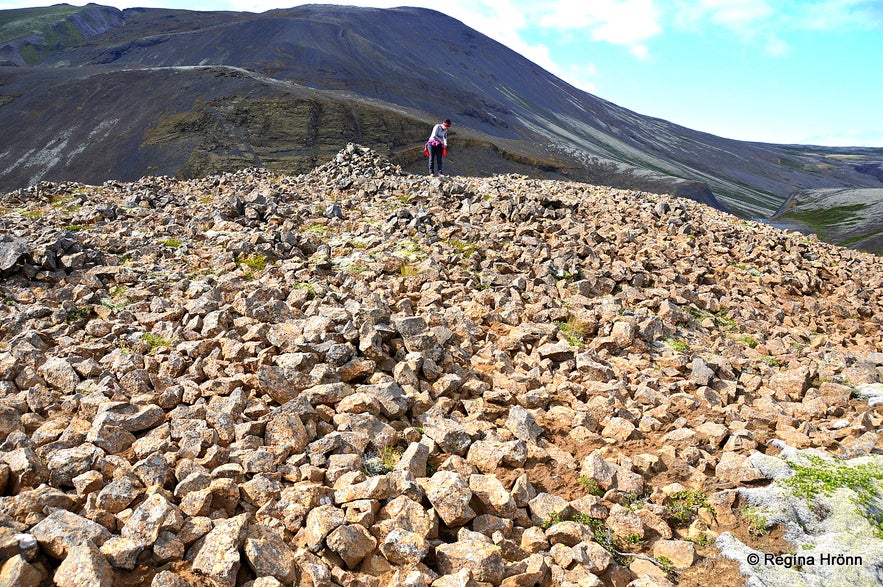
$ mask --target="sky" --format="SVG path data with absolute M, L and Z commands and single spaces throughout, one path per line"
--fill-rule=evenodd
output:
M 883 0 L 449 0 L 441 1 L 397 0 L 343 1 L 315 0 L 320 3 L 379 7 L 418 6 L 439 10 L 511 48 L 576 87 L 631 110 L 727 138 L 775 143 L 883 147 Z M 259 12 L 302 4 L 293 0 L 94 0 L 98 3 L 118 7 L 169 7 L 198 10 L 229 10 Z M 53 3 L 29 0 L 0 0 L 0 9 L 41 6 Z M 86 2 L 67 0 L 78 6 Z

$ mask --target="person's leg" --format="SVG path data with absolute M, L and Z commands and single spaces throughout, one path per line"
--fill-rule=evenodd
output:
M 432 175 L 436 170 L 441 174 L 442 162 L 441 164 L 442 156 L 442 146 L 430 146 L 430 174 Z
M 437 168 L 439 176 L 443 175 L 443 158 L 444 148 L 441 144 L 437 148 L 438 159 L 437 164 Z

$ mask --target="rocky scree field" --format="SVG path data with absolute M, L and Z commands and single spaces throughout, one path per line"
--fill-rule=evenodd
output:
M 876 459 L 882 412 L 866 398 L 881 388 L 881 259 L 733 217 L 689 200 L 518 176 L 430 178 L 406 174 L 368 149 L 351 144 L 332 161 L 305 175 L 287 176 L 256 169 L 192 180 L 149 177 L 133 183 L 43 183 L 1 196 L 0 280 L 0 584 L 25 586 L 327 586 L 740 585 L 757 579 L 738 555 L 725 556 L 724 544 L 780 555 L 796 551 L 782 525 L 770 524 L 744 492 L 777 484 L 756 460 L 777 458 L 786 447 L 829 457 Z M 856 571 L 870 582 L 880 561 L 866 558 Z M 865 516 L 879 537 L 881 520 Z

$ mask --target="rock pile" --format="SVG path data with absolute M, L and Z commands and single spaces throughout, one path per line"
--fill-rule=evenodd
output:
M 881 414 L 855 391 L 882 382 L 881 259 L 731 217 L 694 203 L 661 196 L 521 177 L 429 178 L 405 175 L 367 149 L 352 144 L 328 164 L 298 178 L 251 170 L 191 181 L 149 177 L 131 184 L 42 184 L 3 197 L 0 296 L 0 585 L 72 585 L 393 587 L 397 586 L 659 585 L 738 581 L 738 570 L 717 559 L 713 541 L 720 532 L 746 530 L 736 489 L 768 482 L 747 457 L 777 451 L 775 440 L 836 455 L 865 455 L 880 449 Z

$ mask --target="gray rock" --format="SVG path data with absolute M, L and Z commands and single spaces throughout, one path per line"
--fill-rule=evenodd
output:
M 423 433 L 437 443 L 444 452 L 457 455 L 465 455 L 472 441 L 469 435 L 460 423 L 447 418 L 428 418 L 424 425 Z
M 3 234 L 0 238 L 0 271 L 7 271 L 11 269 L 30 252 L 30 248 L 26 241 L 14 236 L 7 234 Z
M 526 442 L 536 443 L 539 436 L 543 433 L 543 429 L 538 424 L 534 416 L 524 408 L 518 405 L 514 405 L 510 409 L 508 418 L 506 422 L 506 426 L 516 438 Z
M 184 520 L 180 510 L 160 493 L 152 493 L 141 504 L 137 506 L 120 531 L 121 537 L 128 538 L 145 547 L 152 547 L 159 537 L 160 533 L 166 530 L 174 532 L 182 527 Z

